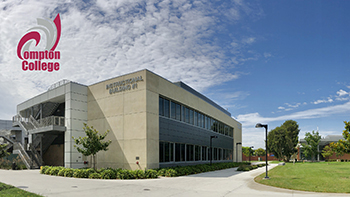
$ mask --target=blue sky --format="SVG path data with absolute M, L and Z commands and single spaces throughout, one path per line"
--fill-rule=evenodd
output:
M 230 111 L 233 117 L 243 124 L 243 146 L 264 147 L 264 131 L 253 127 L 258 122 L 269 124 L 271 130 L 290 118 L 298 122 L 301 130 L 300 136 L 319 128 L 320 135 L 341 134 L 344 127 L 343 121 L 349 120 L 350 103 L 349 54 L 350 38 L 349 1 L 246 1 L 196 1 L 122 0 L 70 1 L 54 0 L 49 3 L 35 0 L 21 1 L 0 1 L 0 82 L 0 90 L 2 94 L 0 101 L 0 119 L 10 119 L 15 113 L 17 104 L 46 90 L 52 84 L 63 79 L 67 79 L 88 85 L 112 77 L 146 68 L 172 81 L 183 81 Z M 58 12 L 61 16 L 62 26 L 62 37 L 57 48 L 61 53 L 61 69 L 57 72 L 25 72 L 21 70 L 21 62 L 16 55 L 17 43 L 27 30 L 35 26 L 37 18 L 54 18 Z

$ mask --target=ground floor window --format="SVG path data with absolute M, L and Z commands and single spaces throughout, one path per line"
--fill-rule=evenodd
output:
M 168 162 L 174 162 L 197 161 L 207 161 L 211 159 L 219 161 L 222 160 L 232 160 L 232 153 L 233 153 L 232 149 L 226 149 L 215 147 L 212 148 L 212 151 L 209 150 L 209 147 L 205 146 L 189 144 L 160 141 L 159 144 L 159 163 Z

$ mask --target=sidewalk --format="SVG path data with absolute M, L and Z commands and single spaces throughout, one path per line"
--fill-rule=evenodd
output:
M 306 196 L 310 197 L 329 196 L 350 196 L 347 194 L 337 194 L 321 193 L 305 192 L 276 188 L 255 183 L 253 179 L 258 175 L 265 172 L 265 168 L 261 168 L 247 172 L 240 172 L 236 171 L 237 168 L 223 170 L 187 176 L 171 178 L 165 178 L 141 180 L 101 180 L 83 179 L 60 177 L 39 174 L 39 170 L 26 170 L 20 171 L 0 170 L 0 182 L 12 185 L 25 190 L 45 196 L 102 196 L 106 197 L 111 196 L 117 196 L 140 197 L 144 196 L 161 197 L 168 196 L 181 197 L 188 196 L 213 197 L 218 196 L 233 197 L 242 196 L 246 197 L 253 196 L 276 196 L 280 197 L 288 196 L 292 197 Z M 270 169 L 278 165 L 273 164 L 269 166 Z

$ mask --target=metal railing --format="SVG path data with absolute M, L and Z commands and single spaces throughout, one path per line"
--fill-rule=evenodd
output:
M 36 120 L 33 116 L 29 116 L 29 118 L 25 118 L 18 114 L 13 117 L 13 122 L 18 122 L 26 131 L 31 130 L 37 129 L 42 127 L 51 126 L 65 126 L 65 119 L 64 117 L 56 116 L 51 116 L 41 119 Z
M 14 150 L 16 150 L 20 156 L 25 165 L 26 165 L 27 169 L 31 169 L 33 165 L 32 159 L 29 156 L 23 147 L 21 143 L 16 142 L 15 144 L 14 142 Z
M 40 127 L 53 126 L 51 125 L 56 126 L 64 126 L 65 124 L 65 119 L 64 117 L 56 116 L 51 116 L 41 119 L 39 119 L 38 122 Z

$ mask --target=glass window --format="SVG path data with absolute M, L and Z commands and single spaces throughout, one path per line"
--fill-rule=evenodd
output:
M 169 161 L 172 162 L 174 161 L 174 143 L 169 143 Z
M 172 102 L 171 103 L 171 109 L 170 107 L 171 111 L 170 109 L 171 113 L 171 117 L 172 119 L 176 119 L 176 103 Z
M 170 101 L 166 99 L 164 99 L 164 115 L 165 117 L 169 117 L 170 113 L 169 115 L 170 111 L 170 107 L 169 104 L 170 106 Z
M 222 157 L 222 149 L 220 148 L 217 150 L 219 151 L 218 154 L 218 160 L 223 160 Z
M 160 97 L 159 98 L 159 114 L 160 116 L 164 116 L 164 99 Z
M 229 127 L 226 125 L 224 125 L 225 135 L 229 135 Z
M 189 108 L 185 107 L 185 122 L 188 123 L 189 123 L 190 119 L 189 114 Z
M 219 122 L 219 132 L 222 134 L 224 134 L 224 130 L 223 123 L 221 122 Z
M 198 112 L 196 111 L 194 111 L 194 125 L 197 126 L 198 126 Z
M 201 160 L 201 147 L 197 145 L 195 147 L 195 161 L 197 161 Z
M 230 127 L 230 136 L 233 137 L 234 132 L 234 128 Z
M 213 150 L 213 160 L 218 160 L 218 153 L 217 155 L 218 150 L 219 149 L 215 148 Z
M 164 162 L 164 142 L 160 141 L 159 144 L 159 162 Z
M 187 155 L 186 160 L 187 161 L 193 161 L 194 159 L 194 145 L 187 144 L 186 149 L 186 157 Z
M 202 160 L 205 161 L 207 160 L 207 147 L 206 146 L 202 146 Z
M 181 120 L 181 105 L 180 104 L 176 104 L 176 120 Z
M 177 143 L 175 145 L 175 160 L 176 162 L 185 161 L 185 144 L 181 144 Z
M 164 142 L 164 149 L 165 155 L 164 153 L 165 157 L 165 161 L 164 159 L 165 162 L 169 162 L 170 155 L 169 154 L 170 150 L 169 152 L 169 142 Z
M 190 117 L 189 115 L 190 119 L 189 123 L 192 124 L 194 123 L 194 112 L 191 108 L 189 111 Z

